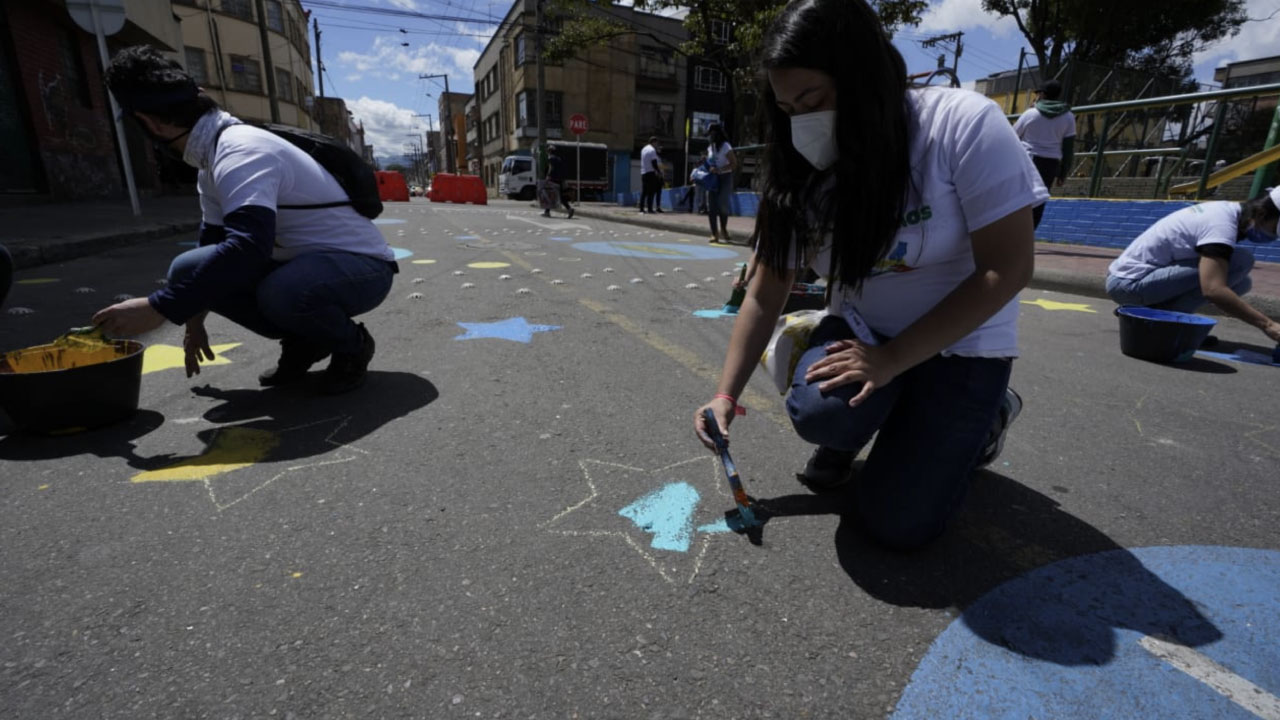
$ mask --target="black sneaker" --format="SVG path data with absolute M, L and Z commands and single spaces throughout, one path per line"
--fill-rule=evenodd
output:
M 574 216 L 574 210 L 575 209 L 572 208 L 568 209 L 568 219 L 572 219 Z
M 835 450 L 827 447 L 819 446 L 813 453 L 807 462 L 803 472 L 797 474 L 797 480 L 811 490 L 820 493 L 836 489 L 849 481 L 852 465 L 857 453 Z
M 1006 388 L 1005 395 L 996 424 L 992 431 L 992 435 L 984 449 L 976 467 L 983 468 L 989 465 L 997 459 L 1001 452 L 1008 429 L 1019 415 L 1023 406 L 1023 402 L 1019 394 L 1011 388 Z
M 368 365 L 375 352 L 375 341 L 362 324 L 357 325 L 363 341 L 360 350 L 355 353 L 335 353 L 321 380 L 320 393 L 328 395 L 335 395 L 345 393 L 360 387 L 366 379 Z
M 295 337 L 287 337 L 281 340 L 282 353 L 276 367 L 262 373 L 259 377 L 260 384 L 267 387 L 291 384 L 305 379 L 311 366 L 328 356 L 330 351 L 307 340 Z

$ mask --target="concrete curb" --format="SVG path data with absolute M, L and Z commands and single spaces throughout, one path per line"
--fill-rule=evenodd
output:
M 6 241 L 6 246 L 13 258 L 15 269 L 25 269 L 53 263 L 66 261 L 116 248 L 128 246 L 155 239 L 196 231 L 201 224 L 197 221 L 178 223 L 164 224 L 117 233 L 97 235 L 83 235 L 36 242 L 22 240 Z
M 696 230 L 692 228 L 686 223 L 666 220 L 660 215 L 643 214 L 635 211 L 633 216 L 602 211 L 587 208 L 575 207 L 575 217 L 579 217 L 630 224 L 651 229 L 668 231 L 676 233 L 692 235 L 705 238 L 709 235 L 709 227 Z M 730 229 L 729 234 L 736 244 L 746 245 L 750 239 L 750 233 Z

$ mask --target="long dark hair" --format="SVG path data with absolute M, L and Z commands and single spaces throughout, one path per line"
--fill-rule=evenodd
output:
M 831 230 L 834 234 L 830 273 L 834 279 L 857 289 L 887 253 L 900 226 L 910 179 L 905 63 L 886 35 L 875 12 L 862 0 L 798 0 L 787 6 L 771 26 L 763 42 L 761 85 L 763 136 L 768 148 L 765 154 L 761 203 L 754 232 L 760 259 L 781 275 L 788 264 L 790 252 L 801 266 L 808 248 Z M 839 159 L 833 166 L 819 173 L 792 146 L 790 117 L 778 108 L 766 71 L 787 68 L 820 70 L 833 78 L 837 94 L 836 133 Z M 814 197 L 832 176 L 836 189 Z M 820 222 L 815 228 L 808 219 L 811 206 Z
M 707 132 L 708 140 L 712 153 L 718 152 L 722 145 L 727 142 L 727 138 L 721 126 L 717 123 L 712 123 L 708 128 Z
M 1238 224 L 1238 237 L 1242 237 L 1247 230 L 1251 221 L 1255 221 L 1259 224 L 1280 216 L 1280 210 L 1270 198 L 1269 189 L 1265 189 L 1257 196 L 1249 200 L 1240 203 L 1241 209 Z

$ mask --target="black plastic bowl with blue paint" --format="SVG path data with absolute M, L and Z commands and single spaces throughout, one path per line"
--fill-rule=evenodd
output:
M 1161 363 L 1179 363 L 1189 361 L 1216 324 L 1216 320 L 1200 315 L 1136 306 L 1121 306 L 1114 311 L 1119 320 L 1121 353 L 1131 357 Z

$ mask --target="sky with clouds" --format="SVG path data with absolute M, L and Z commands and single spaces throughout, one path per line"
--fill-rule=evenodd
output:
M 438 130 L 437 101 L 444 84 L 438 80 L 421 80 L 417 75 L 448 73 L 450 90 L 469 93 L 473 90 L 473 66 L 496 27 L 512 4 L 512 0 L 340 0 L 353 9 L 320 8 L 301 0 L 320 24 L 326 95 L 345 98 L 349 109 L 364 123 L 368 139 L 378 156 L 399 155 L 414 132 L 420 136 L 427 128 L 428 118 L 414 116 L 430 114 L 433 127 Z M 1013 21 L 983 12 L 980 0 L 932 0 L 920 26 L 901 29 L 894 39 L 913 73 L 935 68 L 940 48 L 924 49 L 920 42 L 933 35 L 964 31 L 964 48 L 959 64 L 959 78 L 969 87 L 975 79 L 1017 66 L 1019 48 L 1026 46 Z M 1239 34 L 1195 56 L 1195 75 L 1201 82 L 1211 82 L 1214 68 L 1233 61 L 1280 53 L 1280 0 L 1246 0 L 1250 17 L 1271 20 L 1247 23 Z M 380 14 L 359 9 L 368 7 L 411 11 L 450 19 L 431 19 Z M 474 18 L 476 22 L 462 22 L 461 18 Z

